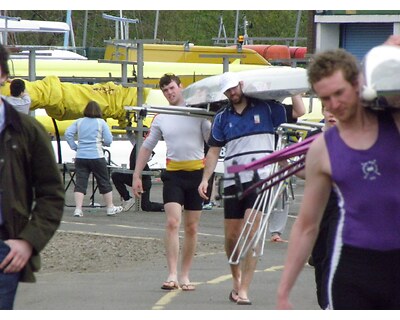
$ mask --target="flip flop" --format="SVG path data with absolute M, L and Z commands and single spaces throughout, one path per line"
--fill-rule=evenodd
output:
M 240 296 L 239 296 L 236 303 L 238 305 L 252 305 L 252 302 L 248 299 L 241 298 Z
M 165 281 L 161 287 L 161 289 L 166 290 L 175 290 L 179 288 L 177 281 L 171 280 L 169 281 Z
M 271 237 L 271 242 L 285 242 L 285 240 L 284 240 L 279 236 L 281 235 L 276 234 Z
M 189 283 L 190 284 L 182 284 L 181 287 L 182 291 L 193 291 L 195 290 L 195 286 L 194 285 Z
M 239 298 L 237 291 L 233 290 L 232 290 L 229 295 L 229 300 L 232 302 L 237 303 L 237 302 Z M 235 299 L 233 295 L 235 294 L 237 296 L 236 299 Z

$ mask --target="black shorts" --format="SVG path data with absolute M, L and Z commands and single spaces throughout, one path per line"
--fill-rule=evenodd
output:
M 161 179 L 163 183 L 163 198 L 164 204 L 172 202 L 175 202 L 183 205 L 185 210 L 202 210 L 202 206 L 203 200 L 200 196 L 198 191 L 198 187 L 201 182 L 203 173 L 203 169 L 199 170 L 191 171 L 163 171 L 161 175 Z
M 224 219 L 243 219 L 246 210 L 253 208 L 253 207 L 258 195 L 254 192 L 246 196 L 244 199 L 240 200 L 236 197 L 224 199 Z M 237 195 L 238 191 L 236 184 L 228 187 L 224 188 L 224 196 Z M 242 189 L 245 190 L 253 184 L 253 182 L 242 183 Z
M 379 251 L 352 247 L 347 245 L 343 245 L 338 265 L 334 275 L 331 289 L 333 309 L 375 310 L 400 310 L 400 275 L 399 271 L 400 261 L 400 250 Z

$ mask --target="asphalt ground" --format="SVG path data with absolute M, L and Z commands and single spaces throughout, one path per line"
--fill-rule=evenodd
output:
M 224 251 L 195 255 L 190 278 L 196 285 L 196 291 L 186 292 L 181 290 L 167 291 L 159 289 L 167 273 L 165 257 L 159 257 L 156 264 L 153 258 L 130 267 L 106 272 L 88 272 L 84 273 L 66 272 L 37 272 L 37 283 L 21 283 L 18 290 L 15 305 L 15 310 L 123 310 L 138 311 L 161 310 L 228 310 L 235 311 L 239 310 L 268 311 L 274 310 L 277 287 L 281 276 L 288 243 L 272 243 L 268 239 L 265 243 L 264 253 L 259 260 L 250 291 L 251 306 L 239 306 L 229 301 L 228 296 L 232 288 L 229 265 Z M 134 210 L 111 217 L 107 217 L 104 208 L 86 208 L 85 212 L 91 212 L 78 221 L 73 216 L 73 193 L 71 187 L 66 193 L 66 204 L 59 232 L 75 232 L 100 235 L 106 238 L 113 236 L 140 239 L 163 239 L 165 219 L 164 213 L 156 212 L 145 212 Z M 319 310 L 315 293 L 314 269 L 307 265 L 301 274 L 292 293 L 291 299 L 296 310 Z M 198 241 L 218 244 L 222 247 L 224 239 L 223 234 L 223 208 L 213 206 L 212 210 L 203 211 L 199 229 Z M 289 218 L 283 237 L 287 240 L 302 197 L 303 181 L 298 180 L 294 186 L 294 199 L 290 200 Z M 152 189 L 152 200 L 161 201 L 161 183 L 155 183 Z M 121 201 L 114 188 L 115 205 Z M 95 192 L 95 202 L 101 203 L 101 196 Z

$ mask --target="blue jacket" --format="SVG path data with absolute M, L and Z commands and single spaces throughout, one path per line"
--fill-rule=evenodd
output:
M 102 146 L 110 146 L 113 140 L 111 132 L 105 120 L 98 118 L 93 118 L 85 117 L 77 120 L 70 126 L 66 130 L 64 136 L 71 149 L 77 151 L 76 158 L 85 159 L 96 159 L 105 157 Z M 76 134 L 78 138 L 78 144 L 74 141 Z

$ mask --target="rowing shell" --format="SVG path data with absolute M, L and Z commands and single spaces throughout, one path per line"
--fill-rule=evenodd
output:
M 400 72 L 400 48 L 396 46 L 386 45 L 383 45 L 372 48 L 366 55 L 363 61 L 363 67 L 364 85 L 362 91 L 362 98 L 372 105 L 375 101 L 378 107 L 385 107 L 385 104 L 382 105 L 382 100 L 379 100 L 380 97 L 390 98 L 387 102 L 390 106 L 400 108 L 400 85 L 398 79 Z
M 309 88 L 307 77 L 306 70 L 302 68 L 296 68 L 281 66 L 272 66 L 266 68 L 242 71 L 236 73 L 243 82 L 243 92 L 248 96 L 258 98 L 263 100 L 272 99 L 281 101 L 287 97 L 307 92 Z M 220 89 L 221 74 L 203 79 L 192 84 L 183 90 L 183 95 L 188 105 L 197 106 L 203 106 L 208 104 L 219 103 L 227 100 L 227 98 Z

